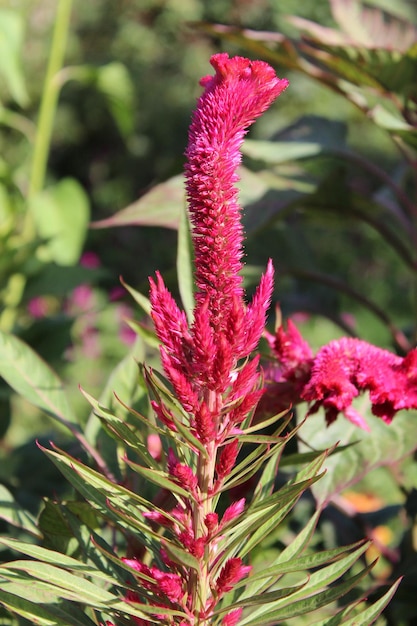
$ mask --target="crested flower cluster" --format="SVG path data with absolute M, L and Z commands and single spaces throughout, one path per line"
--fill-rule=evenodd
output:
M 161 356 L 165 372 L 190 419 L 190 427 L 202 443 L 221 443 L 255 406 L 261 394 L 255 390 L 258 380 L 257 361 L 249 361 L 236 371 L 237 364 L 254 350 L 263 332 L 273 285 L 273 268 L 270 262 L 250 305 L 245 304 L 241 278 L 243 233 L 236 185 L 241 157 L 240 148 L 248 128 L 287 86 L 287 81 L 278 79 L 269 64 L 240 57 L 229 58 L 226 53 L 212 56 L 211 62 L 216 71 L 214 76 L 207 76 L 200 81 L 205 90 L 199 100 L 191 122 L 186 158 L 186 184 L 195 256 L 196 304 L 192 326 L 188 325 L 185 313 L 178 308 L 159 274 L 151 283 L 152 316 L 161 345 Z M 224 415 L 225 395 L 234 408 Z M 159 407 L 153 406 L 159 417 L 167 414 Z
M 246 303 L 242 282 L 243 229 L 236 185 L 241 157 L 240 148 L 248 128 L 287 86 L 287 81 L 278 78 L 268 63 L 218 53 L 210 59 L 216 73 L 201 80 L 203 91 L 192 118 L 186 155 L 186 185 L 195 257 L 195 281 L 197 289 L 192 323 L 178 306 L 158 273 L 150 281 L 151 314 L 160 344 L 161 362 L 180 408 L 179 412 L 159 397 L 151 401 L 157 420 L 178 438 L 184 427 L 198 442 L 187 461 L 176 451 L 163 452 L 166 479 L 183 491 L 174 506 L 143 513 L 149 523 L 160 528 L 199 564 L 198 568 L 188 567 L 173 557 L 162 541 L 157 564 L 145 563 L 134 553 L 124 560 L 137 582 L 126 600 L 140 607 L 147 603 L 187 615 L 187 619 L 179 622 L 162 611 L 152 615 L 159 624 L 209 625 L 216 605 L 252 569 L 238 556 L 222 557 L 223 530 L 243 514 L 245 499 L 234 502 L 220 515 L 216 510 L 218 495 L 236 462 L 240 447 L 238 438 L 242 422 L 249 422 L 262 393 L 260 386 L 259 357 L 250 358 L 264 331 L 266 315 L 273 287 L 273 267 L 270 261 L 250 304 Z M 222 626 L 233 626 L 238 623 L 242 609 L 236 608 L 222 615 Z M 139 618 L 131 618 L 135 624 L 145 623 Z
M 352 406 L 352 402 L 360 393 L 368 390 L 373 414 L 390 423 L 397 412 L 403 409 L 417 409 L 417 349 L 411 350 L 404 358 L 361 340 L 353 338 L 343 338 L 335 340 L 324 346 L 314 355 L 294 324 L 289 319 L 286 330 L 282 325 L 278 328 L 275 335 L 266 334 L 275 361 L 268 371 L 267 391 L 262 401 L 264 411 L 280 411 L 303 401 L 310 403 L 309 414 L 317 412 L 323 406 L 328 425 L 334 421 L 340 412 L 353 423 L 366 430 L 370 429 L 365 420 Z

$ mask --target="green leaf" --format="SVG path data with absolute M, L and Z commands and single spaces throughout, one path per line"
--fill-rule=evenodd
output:
M 43 593 L 39 590 L 35 596 L 39 599 L 39 603 L 28 600 L 28 589 L 33 583 L 29 586 L 27 581 L 14 583 L 0 580 L 0 602 L 7 610 L 20 616 L 28 620 L 32 624 L 36 624 L 40 626 L 78 626 L 95 626 L 96 623 L 91 621 L 77 605 L 63 601 L 57 594 L 47 594 Z
M 300 496 L 319 476 L 293 485 L 286 485 L 277 492 L 261 501 L 249 507 L 237 522 L 224 529 L 221 545 L 223 550 L 216 563 L 217 570 L 229 558 L 238 553 L 240 557 L 244 557 L 259 543 L 263 540 L 268 532 L 279 524 L 288 514 Z
M 180 548 L 175 543 L 171 542 L 167 542 L 163 541 L 163 546 L 167 553 L 170 558 L 175 562 L 187 568 L 191 568 L 197 571 L 200 571 L 201 567 L 200 563 L 192 554 L 187 551 Z
M 389 604 L 402 580 L 398 579 L 391 587 L 380 599 L 358 614 L 351 605 L 330 619 L 326 619 L 316 623 L 312 626 L 339 626 L 339 624 L 343 624 L 345 626 L 370 626 L 378 618 L 385 607 Z M 355 615 L 349 619 L 344 619 L 344 617 L 353 613 Z
M 24 40 L 24 21 L 23 14 L 19 14 L 17 10 L 12 10 L 5 8 L 0 8 L 0 73 L 5 80 L 8 89 L 11 95 L 21 108 L 27 105 L 29 100 L 22 69 L 20 57 Z
M 18 560 L 0 565 L 0 575 L 8 579 L 9 575 L 11 580 L 16 579 L 16 572 L 24 578 L 25 573 L 28 583 L 32 578 L 43 582 L 53 591 L 55 590 L 63 598 L 77 602 L 82 602 L 90 606 L 105 608 L 111 601 L 117 599 L 114 595 L 97 585 L 83 577 L 71 573 L 54 565 L 35 561 Z M 14 576 L 9 574 L 14 572 Z
M 94 410 L 94 414 L 99 418 L 106 431 L 112 439 L 122 443 L 124 446 L 128 445 L 151 467 L 158 467 L 158 465 L 154 460 L 149 453 L 146 445 L 142 438 L 137 436 L 133 427 L 124 420 L 119 418 L 93 398 L 82 389 L 83 394 L 91 404 Z
M 39 537 L 39 532 L 36 525 L 35 520 L 31 514 L 23 509 L 15 500 L 13 496 L 5 486 L 0 485 L 0 518 L 15 527 L 20 528 L 28 532 L 32 535 Z
M 279 600 L 272 605 L 265 605 L 252 611 L 250 616 L 239 621 L 241 626 L 264 626 L 265 624 L 295 617 L 300 615 L 304 615 L 329 604 L 340 598 L 357 585 L 369 572 L 372 567 L 372 565 L 362 570 L 359 574 L 349 578 L 344 582 L 310 596 L 295 601 L 292 594 L 288 599 Z M 295 593 L 300 594 L 304 591 L 308 594 L 308 586 L 306 585 L 302 590 Z
M 182 487 L 169 478 L 169 475 L 165 472 L 141 466 L 131 461 L 126 460 L 126 463 L 137 473 L 158 486 L 174 494 L 176 494 L 184 498 L 194 500 L 192 493 L 188 490 Z
M 383 466 L 392 465 L 417 450 L 417 423 L 412 412 L 403 412 L 398 414 L 390 425 L 385 424 L 381 419 L 367 414 L 366 419 L 370 427 L 370 433 L 366 432 L 353 425 L 341 416 L 330 427 L 326 427 L 323 415 L 319 414 L 309 417 L 305 422 L 300 430 L 301 439 L 309 442 L 309 446 L 316 448 L 323 448 L 334 444 L 340 441 L 342 445 L 353 444 L 339 454 L 330 456 L 326 459 L 323 466 L 326 471 L 325 477 L 311 488 L 320 508 L 324 506 L 337 494 L 358 482 L 373 469 Z
M 182 303 L 186 312 L 189 324 L 193 322 L 194 299 L 193 261 L 192 246 L 192 241 L 189 222 L 185 206 L 180 214 L 180 220 L 178 234 L 178 241 L 177 258 L 176 263 L 177 267 L 178 285 Z
M 105 96 L 110 110 L 122 135 L 126 138 L 130 136 L 134 128 L 134 88 L 132 80 L 125 65 L 119 62 L 112 62 L 97 69 L 96 86 L 101 93 Z
M 377 105 L 370 111 L 369 115 L 377 125 L 395 135 L 402 137 L 403 141 L 415 149 L 417 149 L 417 131 L 416 127 L 409 124 L 400 116 L 389 111 L 381 105 Z
M 98 401 L 82 390 L 82 392 L 93 408 L 85 427 L 86 438 L 98 449 L 108 465 L 116 475 L 120 478 L 119 457 L 113 436 L 104 431 L 102 419 L 108 416 L 123 428 L 125 428 L 131 432 L 130 428 L 125 422 L 129 411 L 118 401 L 117 397 L 123 397 L 128 404 L 134 404 L 144 394 L 144 390 L 138 383 L 139 373 L 137 361 L 142 361 L 144 357 L 144 345 L 141 339 L 137 338 L 126 356 L 115 368 L 109 377 Z M 135 442 L 139 444 L 139 439 L 135 436 Z M 102 408 L 104 413 L 99 413 Z
M 76 418 L 71 408 L 62 383 L 58 377 L 40 357 L 27 345 L 16 337 L 0 331 L 0 375 L 13 389 L 27 400 L 47 413 L 72 430 L 74 429 Z
M 131 295 L 135 301 L 146 314 L 146 315 L 150 316 L 151 312 L 151 304 L 149 299 L 145 296 L 127 284 L 121 279 L 122 284 Z
M 185 199 L 185 192 L 183 175 L 178 175 L 165 182 L 159 184 L 132 204 L 109 218 L 91 224 L 93 228 L 111 228 L 119 226 L 133 225 L 140 226 L 158 226 L 177 230 L 179 225 L 181 209 L 184 205 Z
M 39 235 L 46 240 L 45 247 L 49 261 L 54 261 L 59 265 L 70 266 L 76 264 L 81 254 L 86 236 L 89 218 L 89 203 L 87 195 L 79 183 L 73 179 L 68 178 L 60 181 L 53 186 L 36 194 L 31 200 L 30 208 L 32 212 Z
M 88 564 L 54 550 L 47 549 L 43 547 L 32 544 L 24 543 L 17 540 L 0 537 L 0 544 L 6 546 L 12 550 L 22 553 L 43 564 L 48 564 L 60 569 L 60 571 L 67 570 L 73 573 L 96 578 L 101 581 L 110 585 L 116 585 L 117 581 L 102 571 Z M 1 567 L 8 565 L 10 569 L 14 569 L 13 566 L 18 561 L 13 561 L 8 564 L 3 564 Z M 36 561 L 22 561 L 18 562 L 32 564 Z M 22 565 L 21 569 L 25 569 Z M 79 577 L 76 578 L 79 582 Z
M 247 139 L 242 147 L 242 151 L 245 155 L 257 160 L 263 161 L 264 163 L 275 164 L 282 163 L 294 160 L 306 159 L 320 154 L 324 151 L 321 143 L 307 142 L 296 142 L 251 140 Z

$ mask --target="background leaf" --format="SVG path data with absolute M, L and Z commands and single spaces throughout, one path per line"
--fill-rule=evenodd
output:
M 76 423 L 76 417 L 73 412 L 61 381 L 49 366 L 27 345 L 16 337 L 0 331 L 0 376 L 18 393 L 28 401 L 41 409 L 64 425 Z
M 414 452 L 417 448 L 417 423 L 412 411 L 399 413 L 389 426 L 380 419 L 367 414 L 366 419 L 370 427 L 371 432 L 367 433 L 350 423 L 340 415 L 334 423 L 327 428 L 322 414 L 313 415 L 308 418 L 300 429 L 300 438 L 310 446 L 320 448 L 329 446 L 339 442 L 343 445 L 355 443 L 339 454 L 328 457 L 325 461 L 323 466 L 327 471 L 320 481 L 312 486 L 312 491 L 317 501 L 319 506 L 323 507 L 337 494 L 360 481 L 363 477 L 376 468 L 393 464 Z M 300 444 L 301 450 L 307 450 L 306 446 Z
M 45 247 L 48 252 L 49 259 L 60 265 L 74 265 L 80 257 L 86 235 L 89 218 L 89 200 L 82 187 L 76 180 L 67 178 L 34 196 L 31 201 L 31 208 L 39 235 L 46 240 Z

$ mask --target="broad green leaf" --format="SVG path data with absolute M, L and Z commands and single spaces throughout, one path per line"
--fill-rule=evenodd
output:
M 27 345 L 16 337 L 0 331 L 0 375 L 13 389 L 27 400 L 47 413 L 72 430 L 74 430 L 76 418 L 71 408 L 62 383 L 58 377 L 40 357 Z
M 236 584 L 235 588 L 245 586 L 244 597 L 249 597 L 254 594 L 256 589 L 256 595 L 263 595 L 258 590 L 270 588 L 276 580 L 288 573 L 303 572 L 320 567 L 341 559 L 358 547 L 363 545 L 365 541 L 361 541 L 351 546 L 345 546 L 323 551 L 315 551 L 303 556 L 298 556 L 289 560 L 278 559 L 267 567 L 251 575 L 249 580 L 243 580 Z
M 159 613 L 186 617 L 183 612 L 163 607 L 141 605 L 141 611 L 132 604 L 123 601 L 117 596 L 95 585 L 89 581 L 78 576 L 74 576 L 53 566 L 31 561 L 25 562 L 13 562 L 9 564 L 10 572 L 4 565 L 0 569 L 0 575 L 2 574 L 13 583 L 16 581 L 25 580 L 26 584 L 42 591 L 49 592 L 56 595 L 57 599 L 68 599 L 74 602 L 81 602 L 93 608 L 105 611 L 119 612 L 143 619 L 147 618 L 147 613 L 154 614 L 160 608 Z M 0 581 L 0 589 L 7 588 L 7 584 Z
M 156 331 L 151 330 L 147 324 L 133 321 L 129 321 L 128 324 L 136 334 L 136 335 L 142 339 L 145 344 L 153 349 L 157 350 L 160 346 L 160 342 L 155 332 Z
M 316 480 L 320 480 L 320 475 L 300 483 L 296 483 L 293 487 L 295 488 L 292 493 L 288 488 L 288 494 L 275 508 L 258 520 L 257 527 L 253 527 L 250 537 L 246 540 L 239 553 L 242 556 L 249 554 L 254 547 L 260 543 L 275 528 L 283 521 L 292 509 L 300 496 Z
M 313 448 L 321 448 L 332 445 L 340 441 L 342 445 L 353 444 L 340 454 L 329 456 L 325 461 L 323 466 L 326 470 L 326 474 L 319 483 L 311 488 L 320 508 L 324 506 L 337 494 L 358 482 L 372 470 L 378 467 L 391 465 L 411 454 L 417 449 L 417 425 L 414 412 L 400 412 L 389 426 L 380 419 L 367 413 L 366 418 L 371 431 L 367 433 L 350 423 L 341 414 L 331 426 L 327 427 L 323 415 L 319 414 L 309 417 L 305 422 L 300 430 L 301 439 L 308 442 Z
M 126 66 L 119 62 L 113 62 L 98 68 L 95 84 L 98 89 L 106 98 L 110 110 L 122 135 L 126 138 L 133 132 L 134 124 L 134 88 L 133 83 Z
M 67 178 L 40 192 L 32 198 L 30 208 L 32 212 L 39 235 L 46 241 L 45 246 L 49 260 L 55 262 L 59 265 L 70 266 L 76 264 L 81 254 L 87 233 L 89 217 L 89 203 L 87 195 L 79 183 L 73 179 Z
M 310 541 L 316 527 L 319 518 L 320 512 L 316 512 L 299 534 L 295 538 L 279 555 L 270 565 L 270 569 L 277 568 L 277 572 L 285 570 L 286 565 L 298 560 Z M 250 596 L 260 592 L 264 588 L 269 586 L 268 581 L 258 579 L 256 573 L 250 577 L 245 586 L 244 595 Z M 275 572 L 272 576 L 276 576 Z
M 141 540 L 152 549 L 155 549 L 155 541 L 159 544 L 161 540 L 160 535 L 152 529 L 143 516 L 143 512 L 152 510 L 160 513 L 171 519 L 168 514 L 141 496 L 120 485 L 112 482 L 103 476 L 57 448 L 53 451 L 40 447 L 53 462 L 72 485 L 105 519 L 109 519 L 124 529 L 134 529 L 141 532 Z
M 10 93 L 13 98 L 21 107 L 25 107 L 28 103 L 28 96 L 21 64 L 20 57 L 24 40 L 24 21 L 23 14 L 17 11 L 2 7 L 0 10 L 0 73 L 4 79 Z
M 16 572 L 26 574 L 26 579 L 29 583 L 32 578 L 47 584 L 47 588 L 54 590 L 56 589 L 61 597 L 77 602 L 82 602 L 90 606 L 105 608 L 111 602 L 116 599 L 116 596 L 83 577 L 71 573 L 54 565 L 31 560 L 29 561 L 17 560 L 0 565 L 0 576 L 8 578 L 11 572 L 15 574 L 10 579 L 16 579 Z
M 256 503 L 248 508 L 238 521 L 222 532 L 222 546 L 223 550 L 216 563 L 216 569 L 220 567 L 228 558 L 232 557 L 238 552 L 242 557 L 249 553 L 254 547 L 264 539 L 267 533 L 284 519 L 295 504 L 300 495 L 320 476 L 291 485 L 286 485 L 277 492 L 261 501 Z
M 214 615 L 216 616 L 230 610 L 233 610 L 239 607 L 245 608 L 246 607 L 255 606 L 260 604 L 265 605 L 286 598 L 292 597 L 294 593 L 302 589 L 306 585 L 305 581 L 303 584 L 295 585 L 290 587 L 286 587 L 270 592 L 265 592 L 260 595 L 256 595 L 234 602 L 230 605 L 223 608 L 219 611 L 215 611 Z
M 185 206 L 180 214 L 180 218 L 178 234 L 178 243 L 176 264 L 177 268 L 178 285 L 182 303 L 187 315 L 188 322 L 191 324 L 193 320 L 194 300 L 194 291 L 192 242 L 189 222 Z
M 10 492 L 4 485 L 0 485 L 0 518 L 13 526 L 24 530 L 37 537 L 40 535 L 36 525 L 35 520 L 31 514 L 23 509 Z

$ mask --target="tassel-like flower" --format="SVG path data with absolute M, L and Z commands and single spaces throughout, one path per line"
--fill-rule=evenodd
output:
M 276 367 L 271 367 L 266 371 L 269 382 L 259 410 L 281 410 L 305 400 L 311 404 L 309 414 L 315 413 L 320 407 L 324 407 L 327 423 L 332 423 L 340 413 L 357 426 L 369 431 L 366 421 L 352 406 L 353 399 L 364 391 L 369 391 L 373 414 L 390 424 L 396 412 L 402 409 L 417 409 L 417 349 L 411 350 L 404 358 L 361 340 L 352 338 L 343 338 L 332 341 L 320 349 L 314 358 L 310 348 L 294 325 L 289 320 L 286 332 L 281 325 L 274 338 L 269 334 L 267 338 L 277 361 Z
M 191 414 L 190 421 L 194 432 L 205 445 L 220 435 L 222 442 L 230 430 L 225 423 L 219 429 L 218 418 L 221 408 L 218 399 L 227 393 L 235 379 L 234 371 L 240 359 L 247 358 L 255 348 L 263 332 L 273 286 L 273 267 L 270 261 L 251 303 L 245 304 L 241 277 L 243 232 L 237 186 L 238 176 L 237 170 L 241 160 L 240 148 L 248 128 L 289 84 L 287 80 L 277 78 L 274 70 L 266 63 L 220 53 L 210 58 L 216 74 L 202 78 L 203 93 L 199 99 L 190 126 L 185 168 L 187 193 L 195 257 L 196 304 L 193 324 L 188 328 L 185 313 L 178 308 L 159 274 L 152 280 L 150 297 L 156 332 L 162 344 L 161 355 L 164 369 L 184 409 Z M 251 402 L 244 402 L 231 418 L 231 427 L 242 420 L 259 399 L 252 388 Z M 255 367 L 251 367 L 249 385 L 254 388 L 260 378 Z M 211 392 L 218 398 L 210 403 L 210 416 L 202 403 Z M 240 390 L 242 401 L 247 392 L 243 380 Z M 231 395 L 236 399 L 238 390 L 235 385 Z
M 216 593 L 220 596 L 234 588 L 234 585 L 247 575 L 252 570 L 252 566 L 246 566 L 242 564 L 242 560 L 237 557 L 229 559 L 221 570 L 216 582 Z

